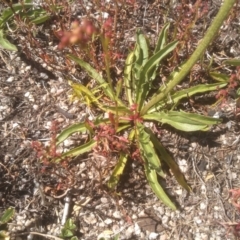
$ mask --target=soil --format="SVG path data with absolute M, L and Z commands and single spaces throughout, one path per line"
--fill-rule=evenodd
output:
M 67 49 L 61 51 L 57 48 L 59 41 L 53 34 L 58 22 L 53 18 L 46 23 L 34 27 L 36 43 L 28 42 L 27 34 L 28 26 L 23 24 L 17 31 L 9 31 L 8 39 L 18 47 L 17 53 L 0 49 L 0 214 L 9 207 L 15 207 L 15 214 L 8 226 L 10 239 L 53 239 L 58 236 L 67 217 L 73 219 L 76 226 L 75 236 L 79 239 L 98 239 L 119 234 L 119 239 L 161 239 L 207 240 L 237 239 L 240 214 L 232 201 L 230 189 L 239 189 L 240 157 L 239 137 L 240 129 L 236 90 L 227 96 L 226 101 L 213 107 L 217 91 L 190 99 L 180 107 L 185 110 L 194 110 L 199 113 L 222 117 L 222 122 L 205 132 L 184 133 L 162 125 L 159 138 L 180 167 L 192 189 L 191 194 L 182 189 L 170 173 L 162 184 L 169 195 L 179 208 L 174 212 L 162 204 L 152 192 L 145 179 L 141 162 L 130 161 L 115 193 L 109 192 L 105 185 L 108 174 L 101 169 L 109 170 L 111 166 L 98 155 L 90 154 L 75 158 L 66 166 L 62 164 L 43 165 L 33 148 L 34 142 L 38 141 L 47 146 L 54 135 L 55 131 L 59 132 L 68 125 L 96 116 L 97 112 L 79 101 L 70 101 L 71 89 L 68 83 L 68 79 L 85 84 L 89 81 L 86 73 L 75 65 L 69 65 L 64 59 Z M 104 10 L 117 19 L 115 29 L 118 34 L 114 47 L 125 57 L 116 60 L 112 70 L 115 79 L 122 73 L 125 59 L 134 42 L 134 38 L 137 28 L 141 29 L 148 37 L 151 46 L 155 44 L 159 31 L 166 21 L 171 23 L 170 34 L 173 38 L 174 25 L 179 24 L 175 38 L 187 44 L 178 49 L 174 59 L 174 64 L 178 64 L 187 59 L 203 36 L 219 8 L 221 1 L 217 0 L 213 1 L 147 1 L 137 0 L 124 4 L 120 4 L 116 10 L 113 3 L 106 1 Z M 230 75 L 236 71 L 236 67 L 227 67 L 222 65 L 222 61 L 229 58 L 239 58 L 240 54 L 240 8 L 239 3 L 234 8 L 214 41 L 205 53 L 203 62 L 205 66 L 213 56 L 213 68 Z M 71 17 L 62 15 L 70 22 L 76 18 L 80 19 L 89 14 L 96 19 L 100 10 L 94 1 L 72 1 L 72 8 L 63 9 L 71 12 Z M 184 82 L 183 86 L 200 83 L 208 83 L 209 77 L 200 62 Z M 69 149 L 83 142 L 83 136 L 76 135 L 64 144 L 63 149 Z M 195 9 L 198 3 L 198 20 L 188 31 L 186 27 L 195 15 Z M 169 66 L 164 74 L 168 74 L 171 70 Z M 67 216 L 63 216 L 69 203 Z M 1 3 L 0 10 L 7 6 Z M 46 56 L 50 57 L 52 61 L 46 61 Z M 35 1 L 37 5 L 43 1 Z

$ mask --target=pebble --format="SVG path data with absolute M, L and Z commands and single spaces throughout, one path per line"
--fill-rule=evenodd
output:
M 162 217 L 162 224 L 166 224 L 165 225 L 168 223 L 169 219 L 169 217 L 165 215 Z
M 152 231 L 149 235 L 148 239 L 150 240 L 154 240 L 158 238 L 157 237 L 160 235 L 157 233 L 153 232 Z
M 104 219 L 104 223 L 108 225 L 112 223 L 113 222 L 112 219 L 108 218 L 105 220 Z
M 88 214 L 90 215 L 85 215 L 83 218 L 86 223 L 89 224 L 93 225 L 94 224 L 98 221 L 97 220 L 94 214 L 92 213 Z
M 119 211 L 115 211 L 114 213 L 113 211 L 113 217 L 119 219 L 121 218 L 121 213 Z
M 14 77 L 12 76 L 8 78 L 7 78 L 6 82 L 10 83 L 14 81 Z
M 134 226 L 132 225 L 130 226 L 126 229 L 125 234 L 126 239 L 130 239 L 132 237 L 134 230 Z

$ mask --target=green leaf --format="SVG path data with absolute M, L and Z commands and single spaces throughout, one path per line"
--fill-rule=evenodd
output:
M 146 162 L 144 166 L 145 168 L 145 172 L 148 182 L 151 187 L 153 191 L 156 195 L 162 202 L 173 210 L 176 210 L 176 206 L 174 204 L 166 194 L 161 186 L 158 181 L 156 171 L 150 167 Z
M 20 3 L 16 4 L 12 4 L 12 8 L 8 8 L 3 11 L 1 16 L 0 19 L 0 28 L 3 28 L 3 24 L 5 24 L 8 20 L 14 16 L 14 14 L 19 12 L 20 11 L 28 9 L 33 7 L 33 4 L 31 3 Z M 12 10 L 13 8 L 14 12 Z
M 79 239 L 75 236 L 70 239 L 72 240 L 77 240 Z
M 113 171 L 107 184 L 109 188 L 113 190 L 117 185 L 119 181 L 121 175 L 122 175 L 126 165 L 128 156 L 130 154 L 121 152 L 120 155 L 119 159 Z M 135 132 L 133 129 L 130 133 L 128 138 L 129 142 L 132 142 L 133 138 L 134 138 Z
M 36 24 L 41 24 L 49 20 L 50 19 L 50 15 L 46 14 L 42 16 L 40 16 L 32 20 L 31 23 Z
M 168 23 L 166 24 L 165 24 L 160 33 L 159 36 L 154 52 L 155 55 L 159 50 L 162 50 L 166 43 L 167 37 L 167 32 L 169 28 L 170 24 Z
M 165 161 L 167 165 L 168 165 L 175 177 L 178 182 L 182 187 L 188 191 L 191 191 L 191 189 L 188 185 L 184 177 L 184 176 L 179 168 L 179 167 L 177 164 L 169 154 L 150 129 L 146 129 L 146 131 L 150 134 L 151 138 L 152 143 L 153 141 L 154 147 L 159 155 L 161 160 Z
M 12 51 L 17 51 L 17 47 L 11 43 L 6 39 L 4 35 L 3 30 L 0 29 L 0 48 L 1 48 Z
M 77 227 L 76 226 L 74 223 L 74 221 L 70 218 L 69 218 L 64 225 L 64 229 L 65 228 L 72 230 L 76 230 Z
M 57 137 L 57 145 L 58 145 L 66 139 L 71 135 L 74 133 L 79 132 L 85 132 L 89 130 L 89 129 L 86 122 L 82 123 L 73 124 L 68 127 L 61 132 Z M 94 121 L 95 126 L 96 126 L 102 123 L 106 123 L 109 122 L 109 119 L 98 119 Z
M 197 131 L 202 130 L 200 131 L 205 131 L 209 130 L 210 126 L 221 122 L 221 120 L 216 118 L 208 117 L 192 113 L 180 112 L 174 111 L 170 111 L 166 113 L 165 112 L 153 113 L 144 115 L 143 118 L 145 120 L 154 120 L 162 123 L 166 123 L 179 130 L 187 132 Z
M 15 212 L 14 208 L 10 208 L 12 207 L 8 208 L 9 209 L 5 210 L 3 214 L 0 218 L 0 224 L 4 224 L 8 222 L 13 216 Z
M 227 82 L 229 80 L 229 76 L 228 75 L 216 72 L 210 72 L 209 75 L 215 80 L 221 82 Z
M 78 97 L 81 97 L 83 95 L 87 95 L 85 96 L 89 99 L 90 103 L 94 103 L 94 102 L 99 105 L 101 106 L 100 102 L 97 100 L 102 96 L 97 97 L 96 98 L 94 94 L 93 94 L 95 91 L 95 89 L 94 89 L 91 91 L 86 87 L 83 85 L 79 83 L 74 83 L 71 81 L 69 81 L 69 84 L 73 89 L 75 93 Z M 87 102 L 86 104 L 88 104 Z
M 140 32 L 138 32 L 137 35 L 137 42 L 140 47 L 140 48 L 142 52 L 141 66 L 145 64 L 148 60 L 149 55 L 148 50 L 148 46 L 145 36 Z
M 76 62 L 78 64 L 83 68 L 84 68 L 86 72 L 87 72 L 89 76 L 95 80 L 101 85 L 103 86 L 102 88 L 105 94 L 113 101 L 115 101 L 115 97 L 114 94 L 111 89 L 109 85 L 94 68 L 91 67 L 90 64 L 89 64 L 82 60 L 78 58 L 73 55 L 69 54 L 68 57 L 72 60 Z
M 154 169 L 159 175 L 160 176 L 164 178 L 165 176 L 165 175 L 162 170 L 160 161 L 157 155 L 153 145 L 151 141 L 150 140 L 150 136 L 145 130 L 143 125 L 139 124 L 138 124 L 139 140 L 139 144 L 141 151 L 141 155 L 144 156 L 144 160 L 145 159 L 147 164 L 149 167 Z
M 68 237 L 72 237 L 74 235 L 72 231 L 68 229 L 65 229 L 65 228 L 61 230 L 61 237 L 65 238 Z
M 235 59 L 230 59 L 223 61 L 223 64 L 227 65 L 236 66 L 240 66 L 240 59 L 234 58 Z
M 132 92 L 132 88 L 131 81 L 135 81 L 132 78 L 132 72 L 134 57 L 134 52 L 130 52 L 127 58 L 125 63 L 124 76 L 124 82 L 127 98 L 130 106 L 133 105 Z
M 128 154 L 126 153 L 120 153 L 120 156 L 118 161 L 113 171 L 107 184 L 108 188 L 112 190 L 116 187 L 119 181 L 121 175 L 122 175 L 125 168 L 127 162 Z
M 167 32 L 170 25 L 168 22 L 167 24 L 165 24 L 160 33 L 158 39 L 154 52 L 155 55 L 158 51 L 159 51 L 163 49 L 163 48 L 166 44 L 167 38 Z M 159 64 L 156 64 L 156 66 L 154 70 L 153 68 L 151 75 L 150 73 L 151 78 L 151 82 L 152 81 L 156 78 L 157 70 L 159 66 Z
M 70 150 L 69 151 L 62 154 L 61 155 L 61 156 L 52 160 L 52 162 L 58 163 L 64 160 L 69 157 L 71 158 L 88 152 L 92 150 L 93 147 L 97 145 L 97 142 L 94 140 L 90 140 L 90 141 L 80 146 Z
M 136 45 L 134 51 L 133 50 L 134 55 L 134 59 L 133 72 L 135 80 L 139 80 L 141 67 L 147 62 L 148 58 L 148 47 L 147 42 L 145 36 L 140 32 L 142 31 L 138 30 L 136 36 L 137 40 L 136 41 Z M 135 83 L 137 82 L 133 81 L 134 84 L 137 84 Z M 135 86 L 131 86 L 133 87 L 134 90 L 135 88 Z
M 169 207 L 174 210 L 176 210 L 176 206 L 174 204 L 169 198 L 159 183 L 157 178 L 157 174 L 156 171 L 157 171 L 159 175 L 163 175 L 162 168 L 161 170 L 160 160 L 159 160 L 153 147 L 149 140 L 149 135 L 145 130 L 143 125 L 139 123 L 137 124 L 138 140 L 141 151 L 141 154 L 144 161 L 145 174 L 147 178 L 148 182 L 151 187 L 153 191 L 160 200 Z
M 151 78 L 154 70 L 159 63 L 160 65 L 161 60 L 171 52 L 177 46 L 178 42 L 179 41 L 174 41 L 167 45 L 162 49 L 152 56 L 141 69 L 140 75 L 140 79 L 138 83 L 136 101 L 138 105 L 138 110 L 140 111 L 144 102 L 146 99 L 148 93 L 152 86 L 151 83 Z
M 214 91 L 224 87 L 229 83 L 218 82 L 220 83 L 208 84 L 203 84 L 191 87 L 187 89 L 180 90 L 171 95 L 170 99 L 165 101 L 161 101 L 151 108 L 148 112 L 149 113 L 157 111 L 164 109 L 166 109 L 168 105 L 175 106 L 177 106 L 182 99 L 184 98 L 188 98 L 196 94 L 203 93 L 211 91 Z

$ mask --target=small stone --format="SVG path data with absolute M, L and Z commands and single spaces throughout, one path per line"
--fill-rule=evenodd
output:
M 134 232 L 136 235 L 140 235 L 141 234 L 141 230 L 138 224 L 136 222 L 134 225 Z
M 103 197 L 101 198 L 101 202 L 105 204 L 108 203 L 108 199 Z
M 206 204 L 202 202 L 201 204 L 200 202 L 200 209 L 202 210 L 206 209 L 207 205 Z
M 165 215 L 162 217 L 162 224 L 167 224 L 169 220 L 169 217 Z
M 39 106 L 35 104 L 34 103 L 33 108 L 36 112 L 39 108 Z
M 130 239 L 132 236 L 134 232 L 134 226 L 132 225 L 128 227 L 125 232 L 126 239 Z
M 157 239 L 157 238 L 159 234 L 154 232 L 151 232 L 149 235 L 148 239 L 151 240 L 153 240 Z
M 108 218 L 103 222 L 108 225 L 112 223 L 112 220 L 109 218 Z
M 14 81 L 14 77 L 13 76 L 9 77 L 6 81 L 6 82 L 10 83 Z
M 121 213 L 119 211 L 115 211 L 114 213 L 113 211 L 113 217 L 119 219 L 121 218 Z

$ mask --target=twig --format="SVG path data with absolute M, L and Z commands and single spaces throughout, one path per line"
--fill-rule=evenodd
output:
M 43 234 L 36 232 L 29 232 L 30 234 L 37 235 L 52 239 L 57 240 L 62 240 L 62 238 L 59 238 L 52 235 L 47 234 Z

